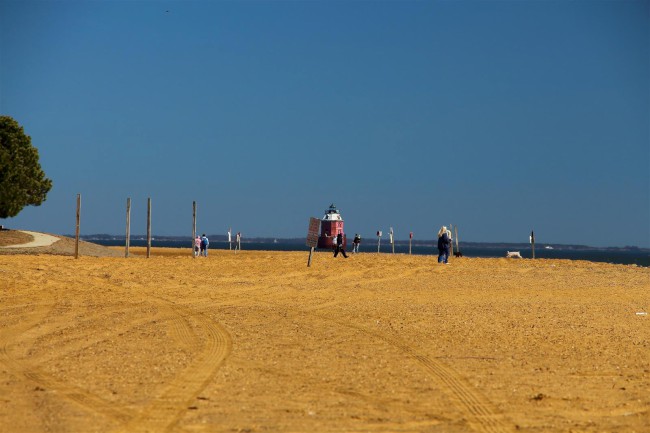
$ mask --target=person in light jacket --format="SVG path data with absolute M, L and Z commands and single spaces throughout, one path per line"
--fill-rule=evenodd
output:
M 199 256 L 201 245 L 201 238 L 198 234 L 194 240 L 194 256 L 197 257 Z

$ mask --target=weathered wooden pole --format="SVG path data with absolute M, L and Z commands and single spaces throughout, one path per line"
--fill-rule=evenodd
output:
M 196 201 L 193 201 L 193 218 L 192 239 L 192 247 L 191 249 L 193 257 L 196 258 L 197 256 L 194 251 L 195 247 L 196 230 L 196 226 L 197 208 Z
M 75 244 L 75 259 L 78 259 L 79 255 L 79 249 L 80 227 L 80 216 L 81 198 L 81 194 L 77 194 L 77 198 L 76 219 Z
M 454 228 L 454 236 L 456 243 L 456 250 L 458 254 L 460 252 L 459 245 L 458 233 L 457 224 Z
M 453 246 L 453 242 L 451 238 L 450 240 L 450 256 L 454 257 L 453 256 L 454 252 Z M 450 237 L 452 236 L 453 230 L 453 226 L 454 225 L 450 224 L 449 233 Z
M 411 255 L 412 248 L 411 250 L 412 243 L 413 233 L 413 232 L 410 232 L 409 237 L 409 255 Z
M 378 243 L 378 255 L 380 252 L 380 245 L 381 241 L 382 231 L 377 231 Z
M 389 238 L 390 236 L 390 241 L 392 249 L 392 254 L 396 253 L 395 252 L 394 239 L 394 234 L 393 229 L 394 228 L 390 227 Z
M 130 235 L 130 219 L 131 203 L 131 199 L 127 197 L 126 206 L 126 223 L 125 246 L 125 258 L 129 257 Z
M 534 231 L 531 231 L 530 240 L 532 252 L 532 258 L 535 259 L 535 242 Z
M 148 258 L 150 257 L 151 249 L 151 198 L 148 198 L 147 213 L 147 248 L 146 257 Z

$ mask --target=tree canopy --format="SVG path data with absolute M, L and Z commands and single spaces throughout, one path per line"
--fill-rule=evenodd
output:
M 10 116 L 0 116 L 0 218 L 7 218 L 16 216 L 26 205 L 39 206 L 45 199 L 52 186 L 52 181 L 46 177 L 40 165 L 38 150 L 32 146 L 30 137 L 24 133 L 22 126 Z

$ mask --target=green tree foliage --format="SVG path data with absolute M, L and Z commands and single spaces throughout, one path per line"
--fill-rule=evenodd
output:
M 32 146 L 30 137 L 25 134 L 23 128 L 12 118 L 8 116 L 0 116 L 0 218 L 7 218 L 16 216 L 27 205 L 39 206 L 44 201 L 52 186 L 52 181 L 46 178 L 39 162 L 38 150 Z

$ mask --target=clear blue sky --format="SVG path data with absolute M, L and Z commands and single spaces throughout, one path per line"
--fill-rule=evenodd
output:
M 320 216 L 332 201 L 340 208 L 349 232 L 370 236 L 393 225 L 397 238 L 433 239 L 441 224 L 458 224 L 461 240 L 526 242 L 533 228 L 539 243 L 577 243 L 597 246 L 650 245 L 650 3 L 646 1 L 221 1 L 0 1 L 0 113 L 12 116 L 23 126 L 40 152 L 42 167 L 55 184 L 42 207 L 27 207 L 15 218 L 1 222 L 9 227 L 74 234 L 76 193 L 82 193 L 81 233 L 125 233 L 125 198 L 132 197 L 132 234 L 146 232 L 146 197 L 153 198 L 153 234 L 191 234 L 192 200 L 198 201 L 198 230 L 207 233 L 225 233 L 229 226 L 247 236 L 304 237 L 310 216 Z

